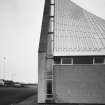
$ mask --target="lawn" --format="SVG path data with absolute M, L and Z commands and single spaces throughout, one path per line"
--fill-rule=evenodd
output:
M 35 94 L 37 94 L 37 90 L 36 89 L 31 87 L 32 88 L 26 87 L 28 88 L 24 87 L 26 88 L 20 88 L 6 87 L 0 87 L 0 105 L 9 105 L 20 102 L 21 101 L 22 101 L 27 98 Z

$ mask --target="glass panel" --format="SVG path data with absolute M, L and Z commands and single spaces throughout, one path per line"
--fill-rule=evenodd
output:
M 53 18 L 50 18 L 49 27 L 49 32 L 53 32 L 54 31 L 53 26 L 54 28 L 54 22 Z
M 93 63 L 104 63 L 105 57 L 95 57 L 95 62 Z
M 51 5 L 50 14 L 50 16 L 54 16 L 54 5 Z
M 52 98 L 54 96 L 51 94 L 47 94 L 47 98 Z
M 72 58 L 70 57 L 62 57 L 62 64 L 72 64 Z
M 54 57 L 54 63 L 57 64 L 61 64 L 61 57 Z
M 52 79 L 53 75 L 53 73 L 51 72 L 47 72 L 47 79 Z
M 52 94 L 52 80 L 47 80 L 47 94 Z
M 93 64 L 93 57 L 87 56 L 88 57 L 83 57 L 79 56 L 77 57 L 73 57 L 73 64 Z
M 51 0 L 51 4 L 54 4 L 55 0 Z

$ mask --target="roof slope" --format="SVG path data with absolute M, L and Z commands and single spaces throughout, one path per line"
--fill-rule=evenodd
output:
M 57 56 L 68 56 L 85 55 L 105 55 L 105 21 L 102 19 L 88 12 L 74 3 L 69 0 L 55 0 L 55 24 L 54 29 L 55 27 L 54 36 L 54 55 Z
M 43 18 L 41 32 L 40 39 L 38 52 L 40 53 L 44 53 L 47 52 L 47 40 L 48 34 L 49 20 L 50 11 L 50 7 L 49 3 L 50 5 L 50 0 L 45 0 L 45 4 L 44 9 Z

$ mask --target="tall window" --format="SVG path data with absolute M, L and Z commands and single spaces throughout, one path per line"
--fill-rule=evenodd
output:
M 47 98 L 52 98 L 52 80 L 47 80 Z
M 52 77 L 53 75 L 52 71 L 48 71 L 50 72 L 47 72 L 47 79 L 51 80 L 52 79 L 54 78 Z
M 54 5 L 50 5 L 51 9 L 50 7 L 50 16 L 53 17 L 54 17 Z
M 54 18 L 51 17 L 49 23 L 49 32 L 51 35 L 54 31 Z
M 49 38 L 48 36 L 49 40 L 50 45 L 49 43 L 48 45 L 50 46 L 48 47 L 52 49 L 53 52 L 53 42 L 54 28 L 54 1 L 56 0 L 49 0 L 51 1 L 50 4 L 50 9 L 49 22 L 49 27 L 48 34 Z M 46 96 L 47 100 L 46 101 L 50 102 L 51 100 L 49 99 L 53 99 L 53 70 L 51 71 L 47 71 L 47 75 L 46 86 Z M 59 59 L 57 58 L 56 57 L 55 63 L 59 63 Z

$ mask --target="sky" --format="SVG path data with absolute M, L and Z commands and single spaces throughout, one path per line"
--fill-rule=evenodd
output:
M 105 19 L 105 0 L 70 0 L 74 2 L 83 8 L 96 15 L 104 19 Z
M 44 4 L 44 0 L 0 0 L 0 78 L 4 78 L 9 80 L 13 79 L 12 80 L 21 82 L 32 83 L 37 83 L 38 81 L 38 47 L 40 35 L 42 20 Z M 90 12 L 91 12 L 104 19 L 105 19 L 105 0 L 71 0 L 76 3 Z M 5 60 L 4 58 L 5 56 Z
M 0 0 L 0 78 L 3 78 L 5 74 L 5 80 L 6 79 L 23 82 L 33 82 L 31 83 L 37 82 L 37 70 L 38 72 L 37 65 L 37 53 L 41 27 L 42 18 L 44 2 L 43 0 Z M 6 57 L 5 62 L 4 64 L 4 57 Z M 5 64 L 5 68 L 4 66 Z M 5 70 L 5 73 L 4 72 Z

